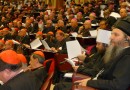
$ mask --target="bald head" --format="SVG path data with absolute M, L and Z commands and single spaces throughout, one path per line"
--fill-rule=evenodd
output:
M 47 26 L 48 27 L 52 26 L 52 20 L 47 20 L 47 24 L 46 22 Z
M 26 35 L 27 29 L 23 28 L 25 29 L 21 29 L 18 34 L 18 35 L 22 37 Z
M 77 19 L 82 19 L 82 14 L 83 13 L 79 12 L 77 14 Z
M 74 17 L 71 21 L 71 26 L 73 27 L 77 27 L 78 25 L 77 19 L 75 18 Z
M 126 8 L 127 7 L 127 3 L 126 2 L 122 2 L 120 5 L 120 8 Z
M 13 41 L 11 40 L 7 40 L 5 43 L 5 50 L 9 50 L 13 49 L 14 45 Z
M 94 20 L 96 17 L 96 15 L 93 11 L 91 14 L 90 12 L 89 18 L 90 20 Z
M 105 18 L 109 17 L 110 13 L 111 13 L 109 9 L 106 9 L 103 14 L 104 14 L 104 16 Z
M 120 14 L 121 18 L 123 18 L 127 17 L 127 10 L 125 8 L 121 8 L 120 10 Z
M 85 30 L 86 29 L 92 28 L 91 27 L 91 21 L 90 20 L 86 20 L 84 23 Z
M 63 27 L 64 25 L 64 21 L 62 20 L 58 20 L 58 25 L 59 27 Z

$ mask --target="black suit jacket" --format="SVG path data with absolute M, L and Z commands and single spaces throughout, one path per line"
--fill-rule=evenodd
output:
M 100 54 L 102 53 L 96 53 L 91 57 L 87 57 L 88 63 L 84 63 L 82 66 L 81 64 L 77 70 L 77 72 L 88 76 L 95 77 L 98 72 L 99 72 L 102 67 L 103 69 L 104 64 L 103 61 L 102 57 L 103 59 L 104 53 Z
M 49 27 L 44 27 L 43 33 L 49 33 L 47 32 L 51 31 L 55 33 L 55 27 L 53 26 Z
M 87 84 L 89 86 L 100 89 L 101 90 L 128 90 L 128 88 L 130 85 L 130 70 L 129 72 L 130 68 L 130 47 L 126 48 L 125 48 L 120 55 L 119 55 L 106 65 L 104 72 L 99 76 L 98 80 L 89 80 Z
M 43 83 L 44 79 L 45 79 L 47 74 L 46 73 L 43 69 L 45 68 L 41 69 L 38 69 L 38 70 L 34 72 L 35 71 L 23 72 L 18 75 L 14 77 L 6 83 L 4 85 L 0 86 L 0 90 L 40 90 L 41 86 Z
M 68 37 L 66 38 L 65 38 L 61 41 L 57 41 L 56 45 L 55 43 L 55 48 L 59 51 L 58 52 L 58 53 L 63 54 L 67 54 L 67 50 L 66 43 L 67 41 L 71 41 L 72 40 Z M 60 47 L 63 49 L 59 50 L 58 50 Z

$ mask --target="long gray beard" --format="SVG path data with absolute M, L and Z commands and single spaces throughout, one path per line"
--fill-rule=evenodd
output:
M 119 46 L 114 46 L 110 45 L 107 49 L 104 56 L 104 63 L 107 63 L 114 58 L 120 54 L 123 49 L 123 47 Z

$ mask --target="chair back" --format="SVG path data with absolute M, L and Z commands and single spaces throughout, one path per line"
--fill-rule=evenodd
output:
M 45 68 L 46 68 L 48 72 L 48 76 L 46 80 L 43 84 L 41 88 L 41 90 L 50 90 L 51 82 L 52 84 L 52 79 L 54 75 L 55 67 L 55 62 L 53 58 L 45 61 L 44 60 L 43 66 L 45 66 Z
M 65 72 L 73 70 L 72 66 L 64 59 L 68 57 L 67 54 L 55 54 L 54 58 L 56 62 L 56 69 L 57 67 L 58 71 L 63 72 Z

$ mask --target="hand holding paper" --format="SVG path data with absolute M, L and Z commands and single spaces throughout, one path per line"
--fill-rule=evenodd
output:
M 42 44 L 43 44 L 46 50 L 51 50 L 51 49 L 45 40 L 42 40 Z
M 73 68 L 75 66 L 75 62 L 74 61 L 70 59 L 66 59 L 66 61 L 72 65 Z
M 32 49 L 36 49 L 42 45 L 41 41 L 37 38 L 38 39 L 36 39 L 30 43 L 30 45 Z

